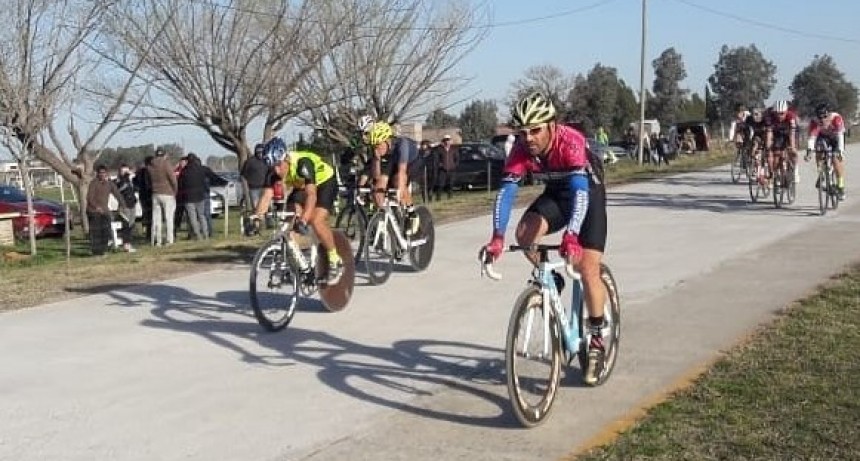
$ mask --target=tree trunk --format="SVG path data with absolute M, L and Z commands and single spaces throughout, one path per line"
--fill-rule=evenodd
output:
M 19 170 L 21 174 L 23 188 L 25 192 L 27 207 L 28 237 L 30 245 L 30 256 L 36 256 L 37 252 L 36 239 L 35 216 L 33 205 L 33 190 L 29 167 L 26 160 L 19 160 L 18 162 Z
M 89 185 L 93 179 L 88 176 L 81 177 L 80 183 L 77 185 L 78 195 L 79 215 L 81 220 L 83 232 L 85 236 L 89 234 L 89 225 L 86 212 L 86 205 L 87 201 Z

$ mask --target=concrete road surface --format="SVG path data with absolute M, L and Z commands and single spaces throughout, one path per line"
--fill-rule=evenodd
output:
M 529 272 L 521 256 L 508 254 L 497 266 L 506 276 L 501 283 L 480 278 L 475 255 L 490 233 L 489 216 L 438 227 L 436 259 L 426 273 L 398 272 L 382 287 L 358 286 L 349 309 L 336 314 L 324 312 L 317 303 L 304 307 L 287 330 L 272 335 L 261 330 L 247 305 L 248 266 L 210 272 L 134 288 L 118 288 L 72 300 L 0 315 L 0 460 L 554 460 L 604 435 L 606 426 L 623 419 L 744 336 L 775 312 L 860 256 L 858 201 L 850 198 L 834 213 L 819 217 L 811 165 L 805 165 L 797 204 L 777 211 L 770 202 L 751 206 L 745 185 L 731 185 L 727 166 L 618 188 L 610 193 L 608 260 L 621 287 L 624 308 L 622 347 L 614 377 L 603 388 L 580 387 L 576 368 L 568 373 L 549 422 L 533 430 L 520 429 L 510 411 L 504 380 L 502 354 L 510 309 Z M 860 178 L 860 162 L 850 163 L 849 178 Z

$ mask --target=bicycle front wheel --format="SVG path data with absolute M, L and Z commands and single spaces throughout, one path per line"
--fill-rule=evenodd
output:
M 278 331 L 286 327 L 292 321 L 299 298 L 298 283 L 297 275 L 285 258 L 282 245 L 280 240 L 274 240 L 259 249 L 253 260 L 250 278 L 250 298 L 253 311 L 258 322 L 263 328 L 269 331 Z
M 608 266 L 601 264 L 601 280 L 605 290 L 606 297 L 604 303 L 604 318 L 607 326 L 602 330 L 605 350 L 596 375 L 598 379 L 590 386 L 598 386 L 606 382 L 614 369 L 619 350 L 621 335 L 621 306 L 617 283 Z M 582 370 L 584 371 L 587 363 L 587 342 L 584 342 L 578 354 Z M 582 319 L 581 324 L 586 320 Z
M 378 285 L 386 282 L 390 276 L 393 270 L 394 258 L 394 248 L 393 231 L 388 224 L 385 213 L 381 211 L 375 214 L 369 221 L 365 237 L 363 261 L 371 284 Z
M 743 151 L 740 149 L 738 149 L 731 164 L 731 177 L 732 183 L 738 183 L 740 180 L 744 169 L 742 164 L 743 162 Z
M 342 230 L 345 236 L 349 241 L 351 246 L 355 248 L 355 260 L 360 259 L 362 255 L 366 229 L 367 225 L 367 220 L 362 210 L 361 210 L 353 204 L 347 206 L 340 211 L 335 222 L 335 228 Z
M 507 386 L 515 417 L 524 427 L 534 427 L 543 422 L 548 416 L 555 399 L 559 385 L 562 359 L 561 342 L 556 321 L 548 309 L 544 308 L 540 290 L 535 287 L 528 287 L 519 297 L 512 312 L 508 327 L 505 353 Z

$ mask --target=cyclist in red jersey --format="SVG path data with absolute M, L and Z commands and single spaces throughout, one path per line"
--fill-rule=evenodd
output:
M 822 103 L 817 106 L 815 112 L 816 117 L 810 121 L 808 135 L 808 139 L 806 160 L 808 160 L 811 151 L 815 150 L 817 138 L 824 138 L 835 154 L 834 159 L 834 166 L 837 177 L 837 185 L 839 192 L 840 200 L 844 199 L 844 164 L 845 126 L 844 121 L 841 115 L 835 111 L 831 111 L 826 103 Z
M 602 182 L 602 166 L 588 151 L 585 135 L 575 129 L 556 122 L 556 109 L 550 100 L 537 91 L 527 96 L 517 103 L 513 115 L 514 124 L 521 134 L 512 149 L 504 170 L 502 184 L 495 201 L 492 239 L 483 249 L 494 261 L 500 257 L 504 248 L 504 237 L 520 181 L 528 172 L 547 173 L 546 189 L 528 208 L 517 226 L 516 237 L 519 245 L 529 245 L 537 242 L 545 235 L 563 230 L 560 253 L 582 275 L 589 318 L 588 327 L 592 338 L 589 347 L 588 363 L 584 372 L 585 383 L 594 384 L 597 379 L 605 350 L 602 330 L 606 327 L 604 317 L 604 303 L 607 295 L 600 277 L 600 265 L 606 241 L 607 228 L 605 187 Z M 553 273 L 560 291 L 563 287 L 563 277 L 559 274 Z M 530 253 L 529 258 L 533 264 L 538 265 L 536 255 Z
M 795 166 L 794 171 L 794 179 L 795 183 L 799 182 L 799 168 L 797 168 L 797 156 L 796 135 L 798 127 L 797 118 L 794 112 L 789 110 L 788 102 L 784 100 L 780 100 L 774 104 L 770 114 L 768 125 L 766 132 L 766 145 L 769 170 L 772 172 L 774 168 L 774 152 L 779 152 L 781 156 L 787 153 L 791 162 Z

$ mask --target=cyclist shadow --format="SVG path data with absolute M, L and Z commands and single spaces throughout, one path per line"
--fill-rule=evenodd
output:
M 321 382 L 336 390 L 359 400 L 417 416 L 472 426 L 502 428 L 519 428 L 512 413 L 504 384 L 504 364 L 497 349 L 466 343 L 435 340 L 405 340 L 396 342 L 389 347 L 367 345 L 341 338 L 328 333 L 294 328 L 287 337 L 270 335 L 260 337 L 261 345 L 281 351 L 286 358 L 318 368 L 316 373 Z M 445 402 L 464 400 L 470 403 L 447 411 L 444 405 L 434 406 L 432 397 L 445 393 Z
M 367 268 L 365 263 L 362 259 L 355 263 L 356 270 L 355 277 L 355 286 L 375 286 L 370 280 Z M 395 261 L 392 270 L 392 274 L 412 273 L 416 272 L 411 265 L 405 262 L 401 262 Z
M 472 426 L 503 428 L 520 428 L 511 411 L 505 384 L 502 350 L 486 346 L 452 341 L 411 339 L 380 346 L 363 344 L 324 332 L 296 327 L 294 323 L 279 333 L 265 333 L 253 318 L 246 291 L 221 291 L 212 296 L 196 294 L 183 287 L 160 284 L 143 285 L 108 285 L 79 290 L 83 292 L 102 293 L 114 300 L 104 305 L 131 308 L 148 307 L 150 315 L 138 321 L 141 326 L 197 336 L 234 353 L 243 362 L 255 365 L 289 368 L 288 373 L 315 373 L 320 381 L 332 389 L 359 400 L 417 416 Z M 320 301 L 313 299 L 297 307 L 303 312 L 327 312 Z M 464 405 L 450 406 L 450 401 L 462 401 Z M 446 394 L 444 399 L 431 399 L 440 394 Z

